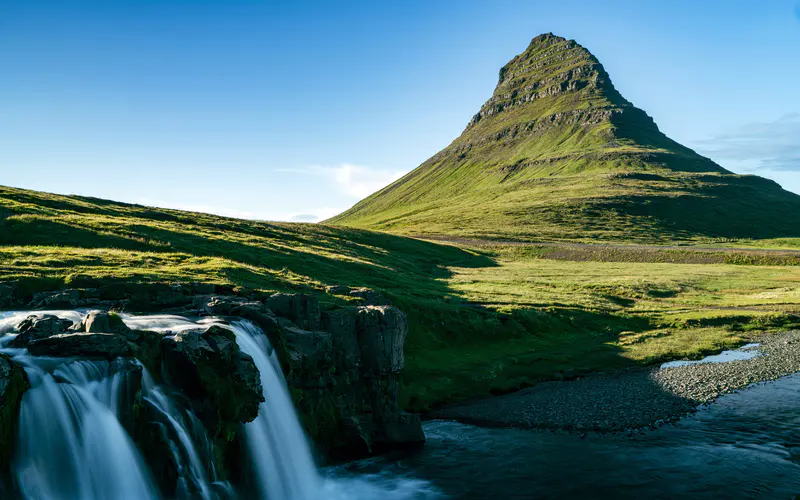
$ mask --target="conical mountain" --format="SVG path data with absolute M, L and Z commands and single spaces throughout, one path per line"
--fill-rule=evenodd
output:
M 736 175 L 664 135 L 649 116 L 626 100 L 615 88 L 600 62 L 579 43 L 546 33 L 535 38 L 526 50 L 501 68 L 496 90 L 455 141 L 404 177 L 327 222 L 335 224 L 384 230 L 405 234 L 440 235 L 502 239 L 621 239 L 650 241 L 688 239 L 800 236 L 800 196 L 785 191 L 773 181 L 754 176 Z

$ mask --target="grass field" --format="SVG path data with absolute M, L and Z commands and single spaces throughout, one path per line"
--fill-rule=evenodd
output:
M 326 285 L 368 286 L 386 294 L 408 314 L 410 328 L 401 398 L 408 409 L 421 411 L 440 404 L 512 390 L 573 371 L 606 370 L 683 357 L 695 357 L 741 343 L 760 332 L 797 326 L 800 309 L 800 269 L 795 252 L 744 251 L 642 248 L 439 243 L 369 231 L 320 225 L 267 223 L 122 204 L 90 198 L 71 197 L 0 187 L 0 281 L 18 283 L 17 292 L 26 296 L 43 289 L 90 286 L 116 281 L 155 282 L 204 282 L 248 287 L 266 291 L 291 290 L 317 294 L 325 307 L 334 307 L 345 300 L 322 293 Z M 770 249 L 797 249 L 799 239 L 727 241 L 727 246 Z

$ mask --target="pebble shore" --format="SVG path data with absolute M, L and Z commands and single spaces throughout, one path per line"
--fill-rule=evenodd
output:
M 759 337 L 761 355 L 750 359 L 715 363 L 701 363 L 661 369 L 660 367 L 623 371 L 618 373 L 589 376 L 572 381 L 550 381 L 514 393 L 456 405 L 433 412 L 428 416 L 437 419 L 448 419 L 488 426 L 562 430 L 580 432 L 623 432 L 650 427 L 676 420 L 693 411 L 700 405 L 709 403 L 721 395 L 735 391 L 757 382 L 774 380 L 800 371 L 800 330 L 773 334 L 766 334 Z

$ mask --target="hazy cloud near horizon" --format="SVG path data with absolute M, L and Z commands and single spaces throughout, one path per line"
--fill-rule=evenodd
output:
M 281 171 L 315 176 L 325 182 L 331 183 L 336 190 L 348 196 L 361 199 L 366 197 L 400 178 L 406 172 L 398 171 L 392 171 L 365 166 L 349 164 L 331 166 L 317 165 L 294 169 L 282 169 Z
M 800 171 L 800 113 L 791 113 L 771 122 L 761 122 L 748 124 L 721 135 L 704 140 L 695 142 L 696 150 L 716 160 L 724 161 L 728 160 L 747 165 L 749 170 Z
M 289 173 L 313 177 L 313 182 L 324 183 L 340 194 L 357 201 L 366 197 L 397 180 L 407 172 L 401 171 L 395 171 L 345 163 L 337 165 L 315 165 L 298 168 L 278 169 L 279 172 Z M 294 222 L 318 222 L 329 218 L 349 208 L 354 202 L 347 202 L 348 206 L 341 208 L 312 208 L 300 213 L 287 214 L 279 219 Z

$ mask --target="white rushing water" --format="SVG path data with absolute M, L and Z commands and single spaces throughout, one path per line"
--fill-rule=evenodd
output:
M 156 385 L 145 369 L 143 378 L 142 391 L 145 399 L 157 412 L 160 418 L 157 422 L 165 441 L 169 443 L 173 460 L 179 465 L 176 497 L 180 500 L 198 499 L 213 500 L 220 498 L 234 498 L 235 495 L 229 483 L 219 480 L 213 464 L 213 454 L 211 442 L 203 425 L 191 411 L 178 405 L 167 393 L 165 389 Z
M 143 500 L 157 498 L 158 494 L 132 441 L 121 424 L 118 415 L 121 392 L 129 375 L 108 362 L 73 361 L 58 365 L 50 374 L 38 364 L 38 359 L 30 357 L 23 360 L 32 386 L 24 396 L 21 408 L 15 466 L 18 485 L 24 497 L 32 499 L 120 499 Z M 54 363 L 44 358 L 42 365 Z
M 260 373 L 265 402 L 261 403 L 258 418 L 244 426 L 245 436 L 250 455 L 259 472 L 256 477 L 261 497 L 273 500 L 312 500 L 320 497 L 320 482 L 305 434 L 296 415 L 278 360 L 266 337 L 260 328 L 249 322 L 237 321 L 231 325 L 240 349 L 252 357 Z
M 228 482 L 219 481 L 213 463 L 213 448 L 204 426 L 188 408 L 178 402 L 183 399 L 169 387 L 156 385 L 149 373 L 135 360 L 96 361 L 30 356 L 25 349 L 1 349 L 25 367 L 32 386 L 23 397 L 14 467 L 20 493 L 26 499 L 105 500 L 144 500 L 161 498 L 126 428 L 132 401 L 127 399 L 137 390 L 131 381 L 141 373 L 141 395 L 153 411 L 153 423 L 157 424 L 178 468 L 177 499 L 227 500 L 237 498 L 237 494 Z M 166 335 L 216 324 L 233 330 L 240 349 L 252 357 L 259 371 L 265 399 L 255 420 L 243 425 L 243 434 L 249 458 L 246 474 L 253 484 L 244 485 L 238 497 L 271 500 L 393 500 L 439 497 L 429 483 L 416 479 L 373 474 L 363 475 L 342 474 L 331 468 L 321 475 L 315 464 L 307 438 L 298 418 L 278 360 L 262 330 L 249 321 L 236 321 L 229 325 L 213 317 L 195 321 L 183 317 L 166 315 L 142 316 L 124 315 L 123 320 L 131 328 L 159 332 Z M 0 313 L 0 347 L 13 336 L 7 334 L 30 313 Z M 84 317 L 84 311 L 54 311 L 49 313 L 78 323 Z

